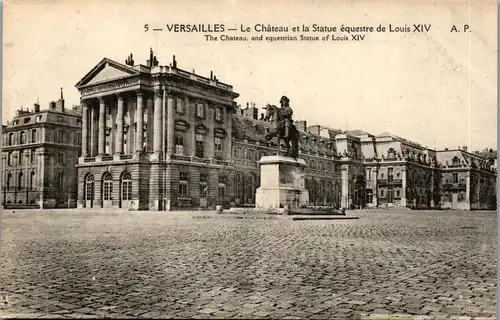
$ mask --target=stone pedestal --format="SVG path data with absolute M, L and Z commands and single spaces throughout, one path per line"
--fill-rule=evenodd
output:
M 303 159 L 297 159 L 281 156 L 265 156 L 259 161 L 261 168 L 261 181 L 260 186 L 256 191 L 256 209 L 272 209 L 283 208 L 287 206 L 290 208 L 298 208 L 309 205 L 309 196 L 308 192 L 305 188 L 305 177 L 304 170 L 307 165 Z

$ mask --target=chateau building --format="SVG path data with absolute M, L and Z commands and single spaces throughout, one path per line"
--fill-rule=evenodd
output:
M 40 110 L 40 106 L 37 102 L 32 111 L 20 109 L 16 112 L 16 116 L 2 128 L 3 143 L 2 150 L 2 205 L 8 208 L 17 208 L 21 207 L 32 208 L 75 207 L 76 203 L 77 189 L 75 184 L 76 178 L 76 163 L 81 151 L 81 115 L 79 107 L 66 108 L 61 89 L 61 98 L 56 102 L 51 102 L 48 109 Z
M 233 101 L 238 96 L 230 85 L 221 82 L 211 73 L 208 78 L 178 68 L 175 56 L 170 66 L 161 66 L 152 51 L 146 65 L 135 65 L 131 54 L 124 64 L 105 58 L 92 69 L 76 86 L 81 93 L 83 115 L 82 122 L 82 154 L 78 162 L 78 207 L 113 207 L 161 210 L 188 207 L 212 207 L 218 204 L 226 206 L 254 206 L 256 190 L 260 182 L 259 158 L 277 153 L 277 140 L 265 141 L 265 135 L 270 124 L 258 116 L 258 109 L 252 104 L 243 109 Z M 492 208 L 494 201 L 493 189 L 486 190 L 496 175 L 496 169 L 481 156 L 469 154 L 464 159 L 474 158 L 469 167 L 462 167 L 461 171 L 469 171 L 473 179 L 463 185 L 445 181 L 455 178 L 454 169 L 445 164 L 449 151 L 437 151 L 423 147 L 417 143 L 386 133 L 377 136 L 358 130 L 345 132 L 317 125 L 307 127 L 305 120 L 296 123 L 300 133 L 299 156 L 306 161 L 306 184 L 310 197 L 309 205 L 353 208 L 376 207 L 441 208 L 481 209 Z
M 482 156 L 478 153 L 469 153 L 465 147 L 461 149 L 449 150 L 442 150 L 437 153 L 438 160 L 441 165 L 441 183 L 442 187 L 441 200 L 441 207 L 453 209 L 491 209 L 496 208 L 496 170 L 494 166 L 496 161 L 487 154 Z
M 217 205 L 254 207 L 256 190 L 260 185 L 259 161 L 263 156 L 277 154 L 277 140 L 266 141 L 265 136 L 271 125 L 251 102 L 244 109 L 234 101 L 239 96 L 231 86 L 220 81 L 212 72 L 206 77 L 178 68 L 175 56 L 169 66 L 161 66 L 151 50 L 147 64 L 135 64 L 131 54 L 123 64 L 105 57 L 75 85 L 81 95 L 81 106 L 72 110 L 64 109 L 64 99 L 51 103 L 49 109 L 41 111 L 36 103 L 34 112 L 20 110 L 12 122 L 3 127 L 3 159 L 2 178 L 5 183 L 2 195 L 5 205 L 54 207 L 76 205 L 80 208 L 127 208 L 139 210 L 169 210 L 179 208 L 212 208 Z M 359 130 L 343 131 L 318 125 L 308 126 L 306 121 L 294 121 L 299 133 L 299 157 L 306 161 L 305 181 L 309 196 L 309 206 L 343 208 L 372 208 L 399 207 L 421 209 L 494 209 L 496 205 L 496 152 L 492 150 L 470 153 L 464 148 L 453 150 L 434 150 L 390 133 L 375 135 Z
M 81 93 L 83 114 L 82 121 L 82 154 L 78 163 L 78 206 L 87 208 L 100 207 L 113 207 L 161 210 L 177 207 L 204 207 L 226 202 L 233 192 L 234 176 L 229 169 L 231 154 L 233 101 L 238 95 L 231 86 L 220 82 L 213 74 L 208 78 L 177 68 L 175 57 L 170 66 L 160 66 L 152 52 L 146 65 L 135 65 L 131 55 L 124 64 L 105 58 L 77 83 L 76 87 Z

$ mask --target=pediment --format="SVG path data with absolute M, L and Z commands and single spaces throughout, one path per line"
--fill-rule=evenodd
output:
M 138 75 L 140 71 L 138 71 L 133 68 L 126 65 L 121 64 L 107 58 L 105 58 L 100 62 L 88 73 L 77 83 L 76 87 L 78 88 L 84 86 L 116 80 L 126 78 L 132 76 Z

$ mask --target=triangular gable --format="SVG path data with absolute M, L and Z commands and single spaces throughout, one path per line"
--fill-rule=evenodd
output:
M 104 58 L 88 73 L 76 84 L 77 88 L 84 86 L 93 84 L 100 83 L 112 80 L 120 79 L 132 76 L 138 75 L 139 71 L 135 69 L 112 60 L 107 58 Z

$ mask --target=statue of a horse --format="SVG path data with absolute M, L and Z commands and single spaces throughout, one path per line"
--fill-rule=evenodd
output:
M 282 116 L 281 109 L 273 105 L 269 105 L 269 104 L 265 107 L 266 111 L 265 120 L 271 122 L 272 126 L 271 128 L 265 136 L 267 141 L 270 141 L 273 137 L 277 137 L 278 141 L 278 152 L 280 149 L 280 143 L 282 140 L 285 144 L 286 148 L 285 156 L 292 157 L 296 159 L 298 156 L 298 144 L 299 136 L 298 131 L 290 118 Z

